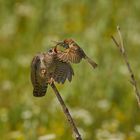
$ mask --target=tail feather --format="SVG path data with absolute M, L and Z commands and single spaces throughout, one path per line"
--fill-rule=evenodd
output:
M 87 56 L 85 56 L 85 58 L 92 67 L 95 68 L 97 67 L 97 65 L 92 59 Z
M 45 96 L 47 89 L 47 85 L 48 87 L 47 83 L 45 86 L 35 86 L 33 90 L 33 95 L 36 97 L 40 97 Z

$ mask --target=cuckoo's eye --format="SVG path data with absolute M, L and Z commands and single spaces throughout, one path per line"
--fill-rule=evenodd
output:
M 45 74 L 46 72 L 46 70 L 45 69 L 41 69 L 41 74 Z

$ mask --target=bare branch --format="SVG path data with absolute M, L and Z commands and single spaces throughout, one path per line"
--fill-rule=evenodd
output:
M 57 98 L 61 105 L 65 115 L 66 115 L 68 121 L 70 125 L 75 136 L 75 139 L 78 140 L 82 140 L 81 136 L 77 128 L 71 115 L 63 100 L 60 94 L 59 93 L 59 92 L 56 87 L 54 83 L 50 84 L 50 85 L 52 88 L 57 97 Z
M 124 47 L 124 45 L 122 35 L 120 29 L 119 25 L 118 27 L 117 25 L 118 36 L 119 34 L 119 39 L 120 43 L 118 43 L 116 39 L 112 36 L 111 37 L 116 46 L 118 47 L 122 55 L 127 67 L 130 74 L 131 80 L 131 82 L 133 86 L 135 91 L 135 95 L 139 106 L 140 108 L 140 94 L 138 89 L 136 80 L 130 64 L 128 60 L 127 53 Z

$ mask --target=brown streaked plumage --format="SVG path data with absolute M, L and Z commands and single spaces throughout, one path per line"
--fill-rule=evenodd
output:
M 55 70 L 53 74 L 53 78 L 55 82 L 64 84 L 64 83 L 66 80 L 67 78 L 69 82 L 70 81 L 71 83 L 72 77 L 74 74 L 73 70 L 70 64 L 65 62 L 59 61 L 57 58 L 56 66 Z
M 45 95 L 46 94 L 47 86 L 48 86 L 46 76 L 46 68 L 43 61 L 44 57 L 44 55 L 43 54 L 39 54 L 33 58 L 31 65 L 31 80 L 33 87 L 33 95 L 37 97 L 40 97 Z
M 45 56 L 44 61 L 47 69 L 51 69 L 53 66 L 53 68 L 52 72 L 48 72 L 51 73 L 51 77 L 54 81 L 58 83 L 62 83 L 63 84 L 66 80 L 67 78 L 70 82 L 72 79 L 72 77 L 74 74 L 73 70 L 70 64 L 71 63 L 64 62 L 59 60 L 57 54 L 57 50 L 55 48 L 51 48 L 53 49 L 50 49 L 48 53 L 45 53 Z M 50 61 L 53 63 L 49 63 L 50 57 L 49 59 L 50 55 L 53 59 L 53 61 Z
M 70 64 L 65 62 L 60 61 L 57 57 L 57 53 L 55 49 L 50 49 L 47 53 L 43 53 L 39 54 L 33 58 L 31 65 L 31 79 L 34 90 L 33 88 L 33 95 L 37 97 L 45 96 L 48 84 L 51 84 L 51 82 L 55 82 L 54 81 L 58 83 L 62 83 L 63 84 L 66 80 L 67 78 L 70 82 L 72 79 L 72 77 L 74 74 L 73 70 Z
M 89 64 L 91 64 L 92 67 L 95 68 L 97 67 L 97 64 L 90 58 L 86 55 L 82 48 L 80 48 L 80 47 L 76 42 L 71 39 L 65 39 L 64 41 L 60 42 L 55 42 L 57 43 L 56 46 L 56 50 L 58 45 L 59 45 L 64 47 L 65 49 L 64 51 L 58 50 L 56 51 L 58 52 L 57 55 L 60 61 L 66 62 L 77 63 L 81 63 L 79 62 L 83 59 L 82 58 L 86 59 Z

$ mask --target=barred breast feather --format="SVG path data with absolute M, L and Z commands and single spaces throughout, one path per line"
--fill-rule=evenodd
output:
M 33 87 L 33 95 L 37 97 L 41 97 L 45 95 L 46 94 L 47 86 L 49 85 L 47 85 L 45 76 L 45 74 L 43 78 L 41 75 L 41 71 L 42 69 L 41 65 L 42 67 L 41 62 L 42 64 L 41 59 L 43 56 L 44 55 L 40 54 L 36 56 L 35 56 L 32 61 L 31 66 L 31 80 Z

